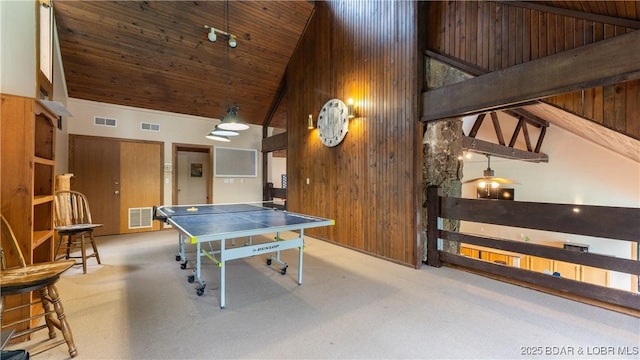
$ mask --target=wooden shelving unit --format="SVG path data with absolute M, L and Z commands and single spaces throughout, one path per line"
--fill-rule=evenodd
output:
M 11 226 L 17 238 L 26 262 L 30 264 L 53 261 L 54 241 L 53 212 L 55 169 L 55 127 L 56 117 L 35 99 L 5 94 L 1 94 L 1 121 L 0 125 L 2 158 L 1 165 L 2 180 L 1 185 L 1 211 Z M 3 324 L 9 324 L 18 320 L 32 317 L 41 306 L 27 306 L 20 310 L 3 314 Z M 38 299 L 29 294 L 7 297 L 4 308 L 28 304 Z M 17 265 L 17 254 L 4 250 L 8 266 Z M 21 330 L 28 326 L 36 326 L 33 322 L 15 330 Z M 10 249 L 3 239 L 3 249 Z

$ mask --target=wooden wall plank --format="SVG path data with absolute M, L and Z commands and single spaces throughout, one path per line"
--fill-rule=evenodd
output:
M 328 99 L 338 98 L 344 101 L 351 97 L 361 106 L 360 116 L 350 121 L 348 133 L 343 142 L 332 148 L 325 147 L 319 142 L 317 129 L 309 131 L 301 121 L 288 121 L 287 129 L 289 149 L 287 160 L 290 194 L 287 206 L 292 210 L 336 219 L 336 226 L 307 231 L 311 235 L 403 264 L 415 266 L 417 226 L 415 216 L 414 188 L 416 179 L 408 174 L 419 173 L 414 161 L 421 153 L 421 144 L 407 145 L 407 139 L 419 138 L 421 134 L 416 134 L 418 91 L 423 81 L 417 78 L 418 66 L 424 59 L 418 55 L 415 21 L 397 21 L 397 19 L 417 19 L 417 3 L 409 2 L 339 1 L 317 2 L 315 13 L 289 65 L 287 75 L 288 119 L 305 119 L 310 112 L 316 120 L 319 111 Z M 440 45 L 447 51 L 461 51 L 462 43 L 449 36 L 457 22 L 439 15 L 450 10 L 435 2 L 428 5 L 428 17 L 447 40 Z M 441 41 L 430 35 L 428 41 Z M 459 27 L 460 36 L 467 32 Z
M 491 52 L 490 48 L 491 40 L 491 34 L 490 27 L 491 25 L 489 13 L 490 11 L 490 7 L 488 3 L 482 2 L 481 8 L 483 12 L 479 12 L 478 16 L 482 18 L 482 37 L 483 41 L 482 56 L 482 63 L 478 64 L 485 70 L 490 71 L 490 64 Z

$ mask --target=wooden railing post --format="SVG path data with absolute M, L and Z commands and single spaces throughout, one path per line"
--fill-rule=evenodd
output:
M 432 185 L 427 188 L 427 264 L 436 267 L 441 267 L 442 263 L 440 259 L 440 254 L 438 250 L 438 235 L 439 231 L 438 226 L 438 220 L 440 209 L 440 202 L 441 190 L 439 186 Z

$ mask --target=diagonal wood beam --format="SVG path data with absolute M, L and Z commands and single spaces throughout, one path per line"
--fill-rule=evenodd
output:
M 523 125 L 525 121 L 523 117 L 518 117 L 518 122 L 515 128 L 508 146 L 512 148 L 515 144 L 520 131 L 523 127 Z M 531 151 L 530 147 L 528 147 L 528 150 Z M 527 145 L 528 143 L 528 138 L 527 140 Z
M 640 31 L 635 31 L 608 39 L 483 75 L 461 82 L 427 91 L 422 94 L 422 112 L 421 121 L 429 121 L 480 113 L 498 109 L 558 94 L 612 84 L 640 78 L 640 62 L 637 57 L 638 51 L 630 49 L 640 49 Z
M 539 153 L 541 149 L 542 144 L 546 133 L 547 127 L 542 127 L 539 136 L 538 140 L 535 147 L 534 152 Z
M 503 112 L 517 119 L 522 117 L 530 124 L 537 128 L 544 127 L 548 127 L 550 122 L 537 116 L 524 109 L 520 108 L 516 108 L 514 109 L 506 110 Z
M 505 142 L 499 120 L 495 111 L 490 113 L 492 120 L 493 124 L 498 141 L 500 145 L 505 145 Z
M 275 113 L 279 106 L 281 101 L 286 93 L 287 89 L 287 84 L 286 73 L 281 79 L 280 83 L 275 96 L 270 106 L 263 122 L 263 138 L 266 138 L 268 134 L 268 128 Z
M 475 137 L 481 126 L 486 115 L 485 113 L 481 114 L 480 114 L 475 121 L 469 134 L 470 137 Z
M 524 137 L 528 151 L 532 151 L 532 148 L 528 130 L 526 120 L 525 122 L 523 117 L 522 119 L 522 129 Z

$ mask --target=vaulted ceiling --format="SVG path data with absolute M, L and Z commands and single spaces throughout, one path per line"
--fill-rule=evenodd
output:
M 240 116 L 252 124 L 262 125 L 270 118 L 270 107 L 276 98 L 289 60 L 314 10 L 314 1 L 75 1 L 53 0 L 68 95 L 73 98 L 221 119 L 229 104 L 238 103 Z M 547 6 L 597 15 L 639 21 L 640 5 L 637 1 L 532 1 L 526 6 Z M 207 37 L 209 31 L 205 25 L 225 31 L 237 36 L 237 48 L 229 48 L 226 36 L 218 35 L 217 42 L 210 42 Z M 282 101 L 269 126 L 286 129 L 286 101 Z
M 313 11 L 314 3 L 306 1 L 69 1 L 55 0 L 54 6 L 68 95 L 74 98 L 220 119 L 226 113 L 227 105 L 237 103 L 241 117 L 252 124 L 262 124 L 285 72 L 286 66 Z M 230 48 L 226 36 L 218 34 L 216 42 L 209 42 L 206 25 L 233 34 L 237 39 L 237 48 Z M 285 128 L 286 115 L 282 112 L 272 121 L 272 126 Z

